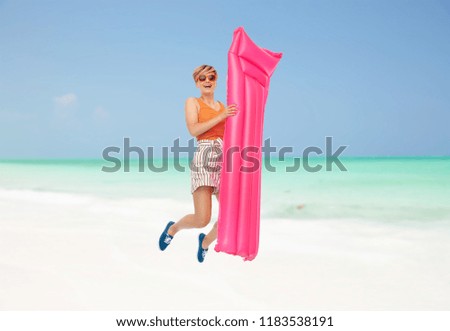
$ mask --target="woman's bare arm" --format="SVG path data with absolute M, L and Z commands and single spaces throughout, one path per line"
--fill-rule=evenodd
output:
M 217 116 L 205 122 L 199 123 L 198 120 L 198 105 L 193 97 L 191 97 L 186 100 L 185 107 L 186 122 L 188 130 L 191 135 L 195 137 L 207 131 L 222 121 L 229 116 L 235 115 L 236 111 L 235 104 L 228 107 L 223 111 L 219 112 Z

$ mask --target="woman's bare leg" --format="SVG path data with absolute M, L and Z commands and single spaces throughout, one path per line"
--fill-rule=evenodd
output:
M 214 224 L 213 228 L 211 230 L 205 237 L 202 243 L 202 248 L 207 249 L 211 243 L 217 239 L 217 220 Z M 219 202 L 219 194 L 217 194 L 216 197 Z
M 197 188 L 193 194 L 194 206 L 194 214 L 190 214 L 186 215 L 177 222 L 170 227 L 168 231 L 169 235 L 173 236 L 179 231 L 183 229 L 196 228 L 202 228 L 209 224 L 211 217 L 211 208 L 212 202 L 211 196 L 213 191 L 213 187 L 209 186 L 202 186 Z

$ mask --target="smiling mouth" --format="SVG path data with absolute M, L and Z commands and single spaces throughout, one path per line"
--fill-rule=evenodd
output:
M 208 88 L 208 89 L 212 87 L 212 85 L 204 85 L 204 88 Z

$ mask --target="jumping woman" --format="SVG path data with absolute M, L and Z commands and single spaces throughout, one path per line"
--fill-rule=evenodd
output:
M 220 172 L 222 164 L 222 158 L 223 138 L 226 119 L 230 116 L 234 116 L 237 111 L 236 105 L 230 105 L 226 107 L 220 102 L 214 99 L 214 92 L 216 88 L 218 75 L 213 66 L 203 65 L 196 68 L 193 73 L 195 83 L 201 94 L 199 98 L 189 97 L 185 104 L 185 115 L 187 128 L 190 134 L 197 138 L 197 147 L 190 165 L 191 171 L 191 192 L 193 196 L 194 208 L 194 214 L 187 214 L 177 222 L 169 222 L 160 236 L 159 243 L 160 250 L 164 251 L 179 231 L 192 228 L 205 228 L 211 220 L 212 198 L 214 194 L 219 201 L 220 179 Z M 217 237 L 217 221 L 208 234 L 200 233 L 198 240 L 197 260 L 203 262 L 209 246 Z

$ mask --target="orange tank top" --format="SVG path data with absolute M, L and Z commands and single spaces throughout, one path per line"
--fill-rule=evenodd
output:
M 224 105 L 219 101 L 220 106 L 220 110 L 218 111 L 212 108 L 204 102 L 199 98 L 197 98 L 198 104 L 199 102 L 200 108 L 198 114 L 198 122 L 200 123 L 205 122 L 217 116 L 220 112 L 224 111 Z M 214 140 L 218 138 L 224 139 L 223 138 L 225 127 L 225 119 L 207 131 L 197 136 L 197 140 L 207 139 L 208 140 Z

